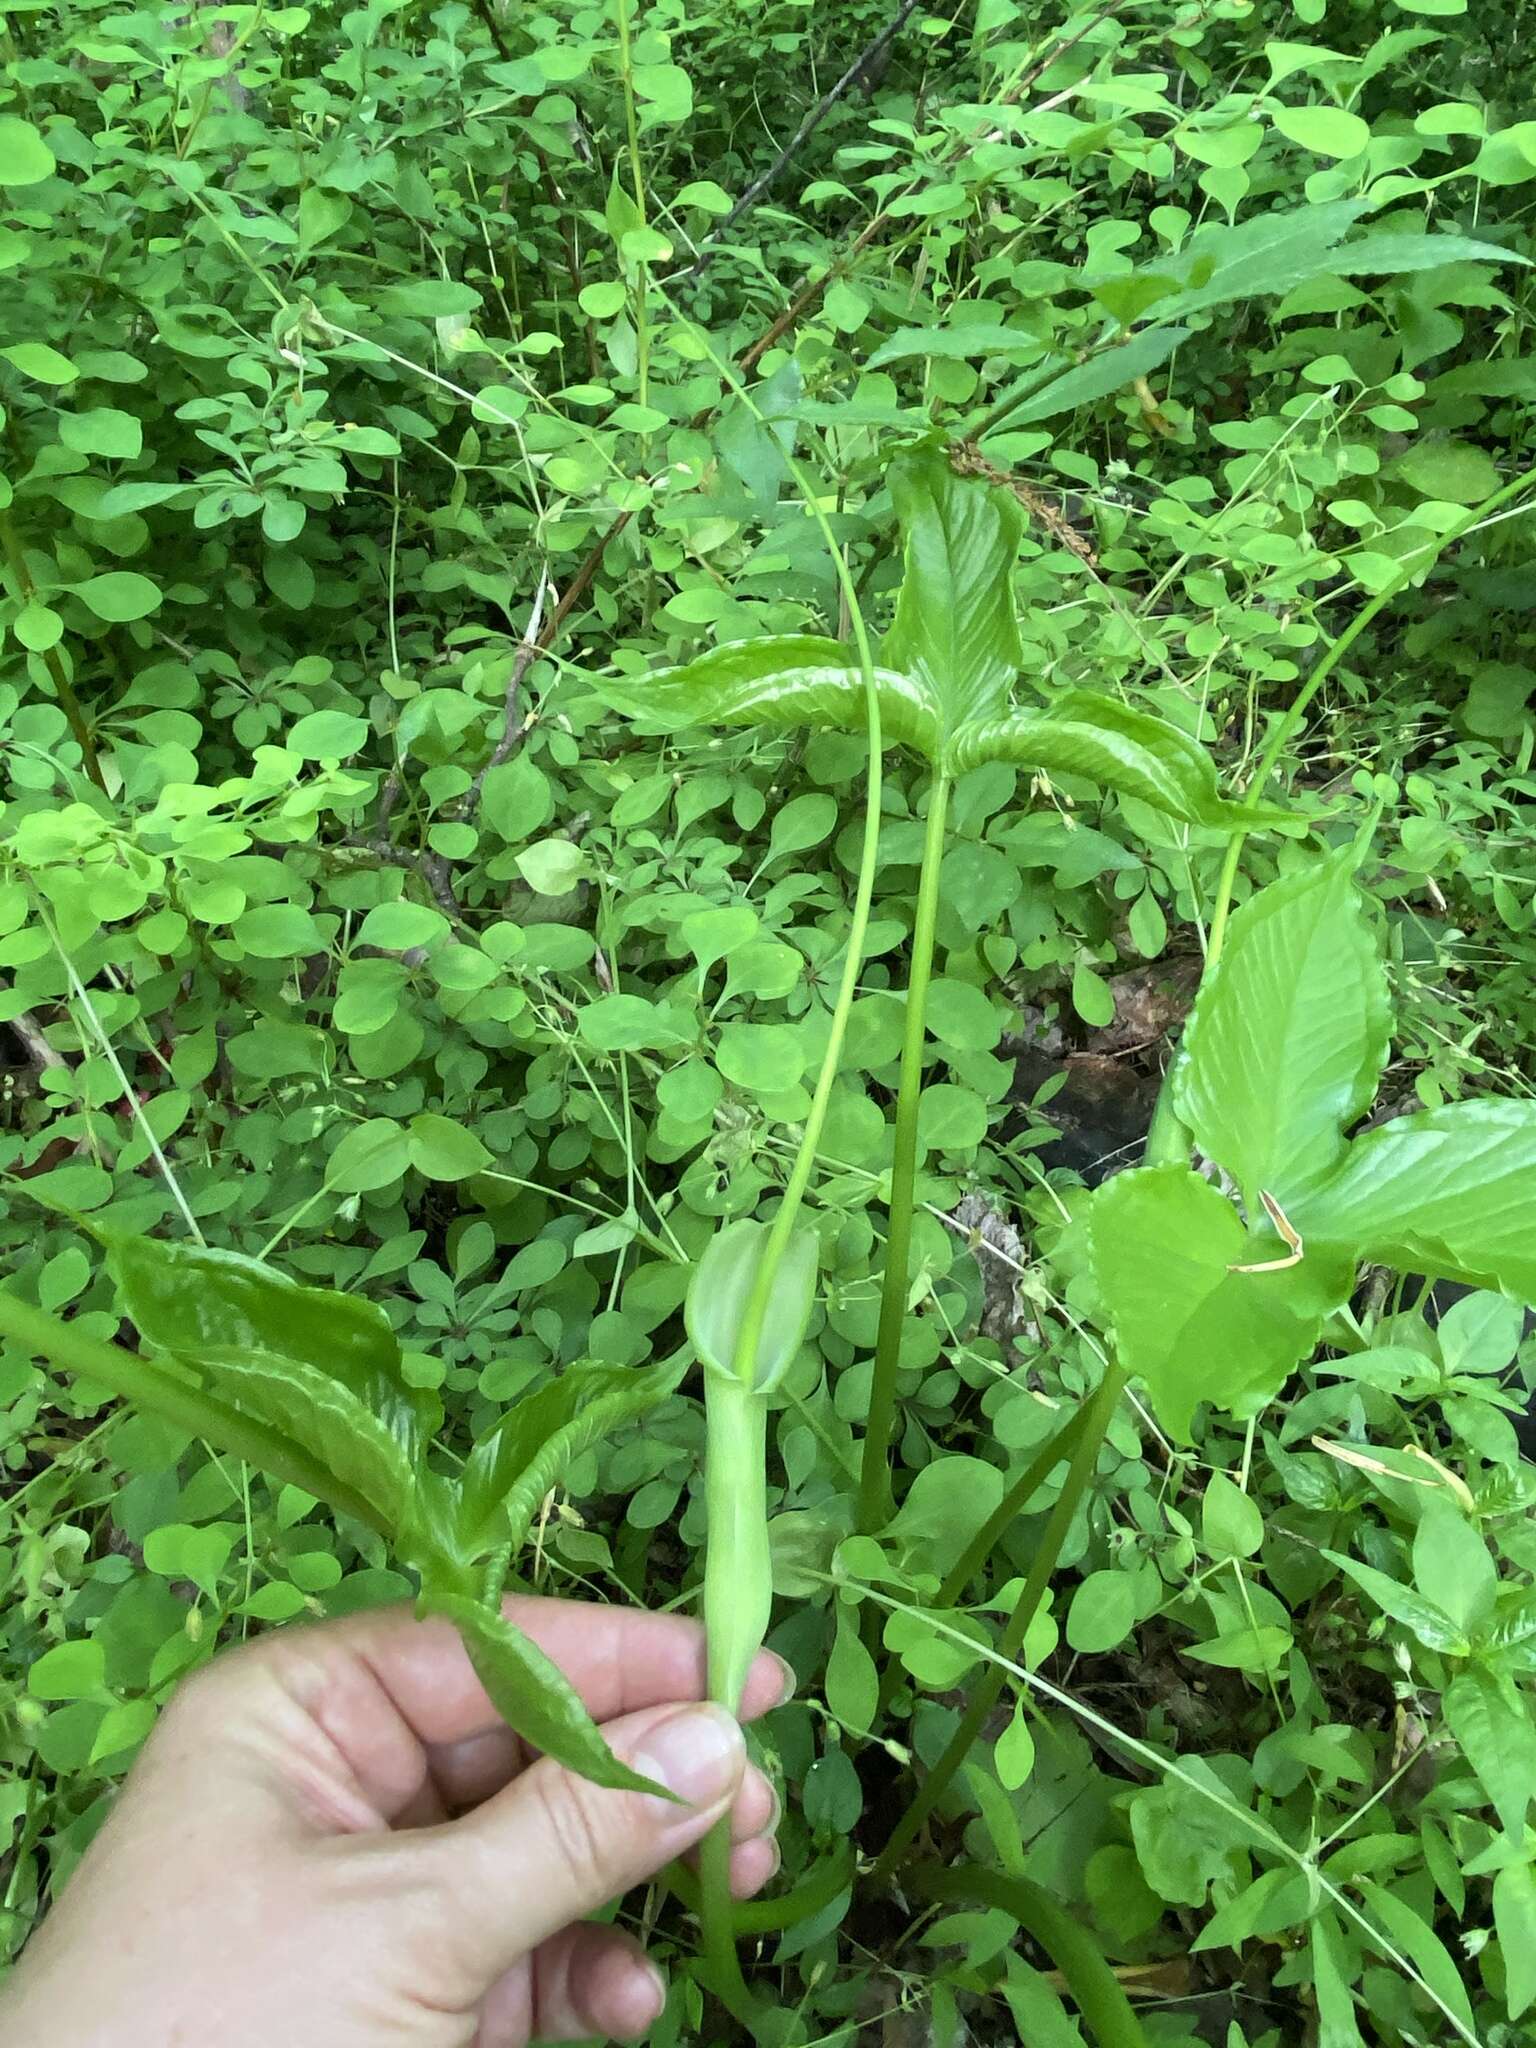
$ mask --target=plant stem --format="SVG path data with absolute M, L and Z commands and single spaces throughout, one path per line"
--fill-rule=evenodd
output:
M 974 1902 L 1008 1912 L 1048 1955 L 1064 1977 L 1075 2002 L 1101 2048 L 1147 2048 L 1147 2039 L 1117 1977 L 1087 1932 L 1031 1880 L 990 1870 L 922 1865 L 907 1874 L 906 1883 L 916 1895 L 937 1901 Z
M 990 1557 L 995 1544 L 1022 1513 L 1056 1465 L 1071 1454 L 1089 1421 L 1091 1402 L 1086 1401 L 1079 1406 L 1063 1427 L 1044 1445 L 1017 1481 L 1008 1489 L 996 1510 L 988 1517 L 941 1585 L 934 1605 L 952 1608 Z
M 1244 797 L 1245 807 L 1257 808 L 1277 763 L 1293 739 L 1305 711 L 1341 659 L 1374 619 L 1399 596 L 1417 574 L 1430 567 L 1443 551 L 1524 488 L 1534 472 L 1525 471 L 1455 520 L 1446 531 L 1405 556 L 1391 581 L 1369 601 L 1334 640 L 1271 733 Z M 1248 833 L 1238 830 L 1228 841 L 1209 927 L 1206 964 L 1207 972 L 1218 961 L 1222 950 L 1239 862 Z
M 772 1898 L 734 1902 L 731 1922 L 737 1937 L 783 1931 L 823 1911 L 854 1882 L 856 1858 L 852 1845 L 844 1842 L 825 1854 L 791 1889 Z M 701 1898 L 699 1880 L 685 1863 L 674 1863 L 665 1874 L 665 1880 L 687 1909 L 698 1915 Z
M 1084 1402 L 1040 1450 L 1017 1481 L 1008 1488 L 997 1509 L 988 1517 L 943 1581 L 932 1604 L 939 1609 L 953 1608 L 990 1556 L 995 1545 L 1016 1518 L 1022 1514 L 1053 1468 L 1072 1451 L 1089 1420 L 1089 1404 Z M 891 1659 L 882 1671 L 875 1720 L 877 1725 L 900 1682 L 900 1661 Z
M 886 1260 L 858 1496 L 857 1529 L 869 1535 L 884 1525 L 892 1509 L 888 1458 L 896 1411 L 896 1381 L 907 1300 L 916 1175 L 927 996 L 931 972 L 950 780 L 942 769 L 936 773 L 931 789 L 914 923 L 895 1126 Z
M 766 1402 L 763 1396 L 728 1373 L 705 1372 L 707 1541 L 704 1577 L 704 1607 L 708 1645 L 708 1678 L 711 1698 L 736 1712 L 751 1664 L 766 1631 L 771 1603 L 771 1573 L 766 1516 Z
M 639 143 L 637 111 L 632 68 L 629 0 L 616 0 L 616 7 L 621 69 L 625 108 L 627 144 L 634 200 L 643 226 L 647 224 L 645 187 Z M 636 338 L 637 399 L 642 407 L 648 404 L 649 327 L 647 302 L 649 274 L 647 262 L 640 260 L 636 267 L 636 281 L 632 297 Z
M 1082 1434 L 1078 1437 L 1061 1493 L 1052 1510 L 1016 1604 L 996 1648 L 997 1660 L 983 1673 L 952 1739 L 892 1832 L 871 1873 L 872 1884 L 888 1879 L 967 1757 L 975 1739 L 1002 1692 L 1009 1675 L 1006 1665 L 1018 1656 L 1056 1566 L 1059 1554 L 1095 1467 L 1103 1437 L 1125 1383 L 1125 1372 L 1113 1361 L 1085 1408 Z
M 178 1378 L 154 1362 L 118 1346 L 100 1342 L 71 1322 L 65 1322 L 0 1288 L 0 1335 L 52 1364 L 92 1380 L 141 1409 L 307 1493 L 387 1536 L 393 1532 L 364 1498 L 332 1476 L 295 1442 Z
M 80 704 L 56 648 L 51 647 L 43 651 L 42 658 L 72 733 L 81 750 L 84 766 L 89 777 L 105 795 L 106 786 L 95 745 Z M 19 539 L 9 515 L 0 514 L 0 545 L 23 596 L 29 602 L 36 599 L 37 592 Z

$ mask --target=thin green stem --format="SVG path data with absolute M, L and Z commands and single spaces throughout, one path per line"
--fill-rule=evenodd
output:
M 1005 1494 L 997 1509 L 983 1524 L 940 1586 L 935 1603 L 939 1607 L 953 1607 L 990 1557 L 997 1542 L 1023 1512 L 1059 1462 L 1071 1454 L 1090 1419 L 1090 1402 L 1083 1402 L 1045 1445 Z
M 1085 1402 L 1078 1407 L 1064 1426 L 1049 1439 L 1013 1485 L 1007 1489 L 997 1509 L 984 1522 L 939 1587 L 932 1605 L 941 1610 L 954 1607 L 991 1555 L 996 1544 L 1025 1509 L 1056 1465 L 1073 1450 L 1089 1419 L 1089 1404 Z M 876 1726 L 900 1683 L 901 1666 L 898 1659 L 888 1660 L 881 1675 L 875 1722 Z
M 857 1507 L 857 1528 L 870 1535 L 890 1517 L 891 1493 L 888 1459 L 896 1412 L 896 1382 L 907 1300 L 916 1175 L 927 996 L 931 973 L 950 782 L 942 768 L 935 776 L 930 795 L 914 924 L 895 1126 L 886 1258 Z
M 0 1334 L 30 1353 L 47 1359 L 52 1365 L 87 1378 L 135 1406 L 309 1494 L 387 1536 L 392 1531 L 367 1500 L 336 1479 L 296 1443 L 193 1386 L 141 1355 L 96 1339 L 72 1322 L 66 1323 L 8 1291 L 0 1289 Z
M 1147 2048 L 1147 2038 L 1118 1979 L 1086 1930 L 1029 1879 L 989 1870 L 922 1865 L 904 1875 L 905 1887 L 918 1896 L 938 1902 L 971 1902 L 1004 1910 L 1043 1948 L 1061 1974 L 1100 2048 Z
M 106 785 L 94 741 L 81 706 L 56 648 L 51 647 L 43 651 L 42 658 L 62 709 L 81 753 L 86 773 L 105 795 Z M 29 602 L 36 601 L 37 592 L 20 540 L 9 516 L 0 512 L 0 544 L 23 599 Z
M 1330 646 L 1271 733 L 1243 800 L 1247 809 L 1257 808 L 1280 758 L 1292 742 L 1305 711 L 1354 642 L 1422 570 L 1432 565 L 1442 552 L 1523 489 L 1534 473 L 1525 471 L 1455 520 L 1447 530 L 1406 555 L 1389 583 L 1366 604 Z M 1208 971 L 1220 958 L 1231 907 L 1233 890 L 1247 831 L 1234 832 L 1227 845 L 1209 928 L 1206 966 Z
M 730 1893 L 731 1828 L 727 1817 L 716 1824 L 699 1846 L 701 1903 L 700 1928 L 702 1953 L 708 1985 L 734 2015 L 750 2027 L 755 2005 L 741 1973 Z
M 732 1909 L 732 1926 L 737 1937 L 778 1932 L 793 1927 L 825 1910 L 853 1882 L 856 1872 L 856 1854 L 850 1842 L 837 1845 L 809 1869 L 791 1889 L 771 1898 L 737 1902 Z M 697 1877 L 684 1863 L 674 1863 L 665 1874 L 665 1881 L 688 1910 L 698 1914 L 702 1897 Z
M 635 204 L 643 226 L 647 224 L 647 205 L 639 141 L 637 109 L 632 67 L 629 0 L 616 0 L 621 73 L 625 107 L 627 149 Z M 647 301 L 649 285 L 648 264 L 643 259 L 636 264 L 636 282 L 631 296 L 636 334 L 637 401 L 643 406 L 648 403 L 648 374 L 650 338 Z
M 953 1737 L 892 1832 L 871 1873 L 872 1884 L 888 1880 L 967 1757 L 976 1738 L 1000 1696 L 1009 1676 L 1006 1665 L 1020 1652 L 1054 1572 L 1061 1549 L 1093 1472 L 1103 1438 L 1125 1383 L 1125 1372 L 1113 1361 L 1085 1408 L 1083 1430 L 1076 1442 L 1062 1491 L 1052 1510 L 1015 1606 L 996 1648 L 996 1659 L 983 1673 Z

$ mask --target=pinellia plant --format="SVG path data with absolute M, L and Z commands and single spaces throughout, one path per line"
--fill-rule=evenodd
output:
M 702 1364 L 707 1423 L 705 1615 L 712 1693 L 733 1707 L 770 1618 L 772 1579 L 766 1516 L 766 1413 L 808 1330 L 817 1294 L 819 1238 L 802 1220 L 864 955 L 879 846 L 882 747 L 896 741 L 931 769 L 893 1138 L 886 1269 L 856 1510 L 860 1536 L 878 1535 L 890 1519 L 889 1454 L 916 1187 L 925 1012 L 950 785 L 966 769 L 996 758 L 1136 797 L 1195 830 L 1236 836 L 1283 822 L 1259 797 L 1287 727 L 1280 728 L 1242 805 L 1222 799 L 1209 758 L 1189 735 L 1110 698 L 1076 690 L 1013 706 L 1020 651 L 1010 586 L 1019 520 L 1010 499 L 956 473 L 937 447 L 903 454 L 890 472 L 905 559 L 894 619 L 875 657 L 844 564 L 838 564 L 859 650 L 807 635 L 719 648 L 683 668 L 602 685 L 615 703 L 653 726 L 832 724 L 865 732 L 868 752 L 862 856 L 821 1069 L 788 1177 L 772 1213 L 727 1222 L 699 1258 L 686 1295 L 687 1348 L 645 1369 L 577 1365 L 499 1418 L 455 1477 L 436 1468 L 391 1323 L 367 1300 L 299 1285 L 255 1258 L 141 1238 L 103 1237 L 122 1307 L 150 1356 L 103 1342 L 2 1290 L 0 1333 L 285 1480 L 379 1533 L 419 1578 L 421 1607 L 455 1622 L 496 1705 L 528 1740 L 604 1785 L 633 1786 L 561 1674 L 501 1616 L 501 1592 L 540 1502 L 579 1449 L 676 1388 L 692 1356 Z M 1067 1470 L 1013 1605 L 948 1745 L 916 1788 L 873 1865 L 871 1884 L 897 1873 L 921 1896 L 1002 1904 L 1055 1957 L 1099 2043 L 1137 2048 L 1143 2036 L 1122 1990 L 1083 1930 L 1034 1887 L 995 1872 L 907 1865 L 925 1821 L 944 1799 L 1011 1675 L 1047 1590 L 1122 1389 L 1137 1378 L 1169 1434 L 1189 1442 L 1199 1402 L 1251 1417 L 1327 1337 L 1363 1262 L 1536 1296 L 1536 1107 L 1494 1100 L 1459 1104 L 1350 1134 L 1369 1111 L 1388 1050 L 1391 1009 L 1382 955 L 1355 878 L 1359 847 L 1293 854 L 1287 872 L 1226 920 L 1231 854 L 1203 982 L 1143 1166 L 1113 1179 L 1083 1203 L 1053 1254 L 1082 1313 L 1106 1338 L 1103 1377 L 963 1546 L 937 1591 L 940 1610 L 960 1603 L 1056 1466 Z M 702 1856 L 703 1969 L 726 2004 L 752 2022 L 734 1937 L 817 1912 L 850 1882 L 847 1855 L 813 1871 L 789 1897 L 733 1911 L 728 1894 L 728 1842 L 717 1832 Z M 1446 1651 L 1474 1685 L 1481 1644 L 1471 1633 L 1447 1636 Z M 1366 1938 L 1396 1956 L 1388 1936 L 1341 1896 Z M 1462 2039 L 1461 2015 L 1420 1979 Z M 874 1702 L 876 1721 L 892 1694 L 893 1663 Z M 1341 639 L 1313 672 L 1312 689 L 1347 642 Z
M 0 1334 L 326 1503 L 337 1514 L 375 1531 L 420 1579 L 420 1611 L 445 1615 L 458 1627 L 480 1678 L 502 1715 L 524 1738 L 600 1784 L 634 1787 L 645 1784 L 615 1758 L 561 1671 L 501 1615 L 501 1595 L 511 1566 L 551 1485 L 582 1448 L 663 1397 L 681 1378 L 686 1354 L 639 1371 L 579 1365 L 511 1408 L 477 1445 L 457 1479 L 433 1469 L 422 1429 L 422 1402 L 403 1377 L 399 1341 L 382 1309 L 362 1297 L 299 1284 L 258 1259 L 195 1245 L 124 1236 L 103 1240 L 121 1306 L 153 1356 L 104 1342 L 0 1289 Z

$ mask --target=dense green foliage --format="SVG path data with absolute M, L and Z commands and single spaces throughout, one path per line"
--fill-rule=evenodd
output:
M 203 1372 L 250 1455 L 42 1364 L 30 1338 L 0 1350 L 0 1886 L 10 1954 L 73 1864 L 177 1676 L 250 1628 L 412 1594 L 440 1556 L 585 1597 L 695 1606 L 703 1578 L 706 1444 L 688 1277 L 723 1223 L 773 1219 L 826 1051 L 860 868 L 867 762 L 856 614 L 879 636 L 886 751 L 871 923 L 805 1206 L 821 1268 L 806 1337 L 764 1395 L 776 1646 L 803 1680 L 763 1737 L 786 1791 L 784 1884 L 806 1905 L 737 1916 L 761 2037 L 810 2043 L 910 2013 L 939 2040 L 1130 2041 L 1112 1967 L 1158 2048 L 1523 2041 L 1536 1997 L 1533 1475 L 1520 1447 L 1531 1258 L 1531 547 L 1520 495 L 1536 376 L 1525 357 L 1535 151 L 1515 20 L 1446 0 L 1193 0 L 1040 18 L 1009 0 L 914 14 L 740 221 L 729 211 L 889 15 L 861 0 L 132 7 L 39 2 L 5 10 L 0 56 L 0 1258 L 7 1294 L 95 1347 L 133 1340 Z M 1222 943 L 1166 1098 L 1211 1170 L 1170 1151 L 1093 1192 L 1039 1156 L 1052 1108 L 1015 1078 L 1025 1042 L 1161 1073 L 1216 921 Z M 900 1177 L 896 1108 L 930 796 L 952 774 L 937 872 L 909 1246 L 891 1341 L 894 1513 L 859 1485 Z M 309 1356 L 275 1291 L 191 1331 L 172 1268 L 200 1240 L 328 1293 L 326 1344 Z M 659 2040 L 727 2035 L 688 1902 L 657 1893 L 655 1945 L 675 1984 Z M 257 1455 L 301 1383 L 312 1446 L 350 1400 L 393 1418 L 346 1477 Z M 989 1687 L 1000 1696 L 894 1872 L 878 1856 Z M 896 452 L 922 443 L 950 512 L 924 529 Z M 971 700 L 942 680 L 972 628 L 994 650 Z M 1446 1311 L 1418 1302 L 1422 1275 L 1475 1287 Z M 949 577 L 950 604 L 896 598 L 916 575 Z M 476 1629 L 474 1601 L 443 1577 L 437 1603 Z

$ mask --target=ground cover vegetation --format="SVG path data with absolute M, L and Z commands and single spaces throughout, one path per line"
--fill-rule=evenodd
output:
M 591 1776 L 623 1776 L 572 1694 L 498 1612 L 507 1585 L 703 1612 L 723 1700 L 764 1634 L 801 1678 L 759 1743 L 785 1794 L 784 1872 L 765 1900 L 732 1907 L 715 1853 L 625 1904 L 672 1975 L 658 2039 L 1343 2048 L 1536 2040 L 1536 1584 L 1526 1304 L 1536 1298 L 1530 468 L 1528 23 L 1449 0 L 1163 0 L 1071 10 L 767 0 L 147 7 L 34 0 L 0 22 L 0 1927 L 11 1955 L 70 1871 L 177 1678 L 249 1631 L 399 1598 L 452 1616 L 508 1719 Z

